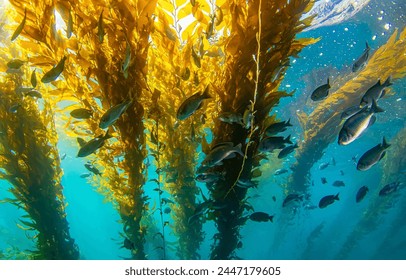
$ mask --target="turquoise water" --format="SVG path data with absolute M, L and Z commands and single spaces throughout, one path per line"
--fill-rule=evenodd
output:
M 379 103 L 382 108 L 390 108 L 364 136 L 361 141 L 356 141 L 349 147 L 338 146 L 336 142 L 330 144 L 322 158 L 313 165 L 310 179 L 315 184 L 310 188 L 311 194 L 308 206 L 317 205 L 322 196 L 340 192 L 340 201 L 324 209 L 305 209 L 304 204 L 291 210 L 297 212 L 290 221 L 283 220 L 281 205 L 284 198 L 283 190 L 277 186 L 285 183 L 290 173 L 274 177 L 268 176 L 260 181 L 258 188 L 250 191 L 248 195 L 254 197 L 250 200 L 255 210 L 275 214 L 275 223 L 257 223 L 248 221 L 241 231 L 244 246 L 238 250 L 238 256 L 245 259 L 406 259 L 406 190 L 401 188 L 393 197 L 393 201 L 385 213 L 381 213 L 376 217 L 378 225 L 370 228 L 357 225 L 363 218 L 363 213 L 373 206 L 370 202 L 375 198 L 370 194 L 359 204 L 355 204 L 355 195 L 360 186 L 366 185 L 372 189 L 381 188 L 382 164 L 375 166 L 368 172 L 358 172 L 351 158 L 355 156 L 360 157 L 367 147 L 372 147 L 381 141 L 383 134 L 390 142 L 405 125 L 405 92 L 406 80 L 397 80 L 392 88 L 396 95 L 385 98 Z M 321 41 L 304 49 L 300 55 L 288 70 L 282 88 L 288 90 L 297 89 L 294 97 L 284 99 L 274 111 L 282 119 L 291 118 L 294 126 L 285 136 L 291 133 L 296 141 L 300 141 L 302 134 L 298 121 L 292 113 L 297 110 L 295 100 L 308 93 L 305 89 L 317 86 L 308 84 L 303 77 L 317 69 L 330 69 L 317 77 L 318 82 L 324 82 L 329 73 L 345 71 L 362 52 L 367 41 L 373 51 L 384 44 L 396 28 L 402 29 L 405 25 L 405 17 L 401 9 L 388 8 L 388 4 L 371 1 L 361 12 L 339 24 L 319 28 L 302 34 L 303 37 L 322 37 Z M 130 257 L 128 250 L 122 248 L 122 239 L 119 234 L 122 229 L 117 212 L 109 202 L 104 202 L 104 197 L 96 192 L 86 179 L 80 178 L 80 174 L 87 172 L 83 165 L 87 161 L 76 157 L 76 147 L 62 140 L 59 146 L 61 154 L 67 153 L 67 157 L 62 161 L 64 194 L 68 205 L 66 209 L 71 235 L 76 241 L 83 259 L 118 259 Z M 20 250 L 33 249 L 33 244 L 15 224 L 24 212 L 9 204 L 3 202 L 0 206 L 0 251 L 14 246 Z M 213 222 L 206 222 L 204 226 L 205 240 L 201 246 L 200 253 L 203 259 L 209 259 L 212 242 L 211 238 L 216 230 Z M 11 197 L 7 190 L 10 186 L 4 181 L 0 181 L 0 199 Z M 320 171 L 320 164 L 331 161 L 333 157 L 337 164 Z M 345 188 L 331 188 L 331 183 L 336 180 L 345 181 Z M 146 244 L 150 259 L 159 258 L 159 254 L 151 248 Z M 288 169 L 295 160 L 294 155 L 290 155 L 284 163 L 284 168 Z M 349 237 L 356 243 L 347 251 L 342 251 Z M 168 250 L 168 259 L 176 259 L 176 252 Z M 169 232 L 167 241 L 176 243 L 176 237 Z M 157 201 L 157 194 L 151 191 L 146 194 Z M 378 20 L 380 11 L 385 8 L 384 19 Z M 151 190 L 155 187 L 151 182 L 145 186 L 145 190 Z M 327 178 L 328 184 L 321 184 L 321 177 Z M 203 191 L 207 194 L 205 185 L 198 183 Z M 362 233 L 354 235 L 354 231 L 360 229 Z M 158 211 L 153 216 L 159 221 Z M 150 167 L 150 174 L 154 173 L 154 168 Z M 389 24 L 388 31 L 384 25 Z M 405 179 L 404 174 L 398 178 Z

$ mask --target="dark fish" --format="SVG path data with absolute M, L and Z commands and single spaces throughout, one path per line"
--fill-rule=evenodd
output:
M 357 113 L 363 109 L 359 106 L 353 106 L 351 107 L 350 107 L 343 111 L 343 113 L 341 115 L 341 119 L 345 120 L 349 118 Z
M 103 174 L 94 166 L 94 165 L 90 163 L 86 163 L 85 165 L 84 163 L 85 168 L 89 171 L 96 175 L 100 175 L 99 176 Z
M 370 126 L 375 122 L 374 115 L 376 113 L 383 112 L 384 110 L 378 107 L 374 99 L 371 108 L 365 107 L 359 112 L 346 120 L 342 128 L 339 133 L 338 142 L 339 145 L 347 145 L 355 140 Z
M 173 204 L 175 203 L 171 200 L 166 198 L 162 198 L 161 200 L 162 204 Z
M 208 87 L 207 86 L 203 93 L 199 92 L 196 93 L 185 100 L 180 106 L 177 111 L 177 119 L 180 120 L 184 120 L 189 117 L 196 111 L 201 108 L 204 99 L 208 99 L 211 98 L 208 91 Z
M 73 30 L 73 19 L 71 11 L 69 11 L 68 18 L 67 28 L 66 31 L 66 35 L 68 39 L 72 36 Z
M 29 96 L 35 98 L 42 98 L 42 95 L 39 91 L 35 90 L 31 90 L 29 91 L 24 93 L 25 96 Z
M 322 198 L 319 203 L 319 208 L 324 208 L 333 203 L 334 203 L 335 200 L 339 200 L 339 194 L 335 195 L 329 195 Z
M 268 136 L 272 136 L 277 134 L 278 133 L 285 131 L 287 128 L 288 127 L 292 126 L 290 123 L 290 119 L 287 121 L 285 121 L 274 123 L 268 126 L 265 130 L 265 135 Z
M 219 180 L 224 180 L 224 175 L 223 173 L 215 172 L 205 172 L 207 173 L 202 173 L 197 175 L 195 179 L 200 182 L 211 183 L 215 182 Z
M 344 173 L 342 170 L 341 171 L 340 169 L 340 173 L 343 177 Z
M 64 160 L 66 158 L 67 154 L 65 153 L 63 153 L 60 157 L 61 160 Z
M 322 184 L 326 184 L 327 182 L 326 178 L 324 177 L 322 177 L 321 180 Z
M 352 72 L 356 72 L 366 64 L 368 60 L 369 56 L 370 46 L 369 48 L 367 41 L 366 43 L 366 47 L 362 54 L 355 62 L 352 67 Z
M 249 217 L 252 221 L 261 222 L 266 222 L 270 221 L 273 222 L 273 220 L 274 216 L 272 216 L 266 213 L 262 212 L 254 212 L 256 213 L 252 213 Z
M 279 136 L 277 137 L 273 136 L 269 137 L 265 137 L 260 143 L 258 149 L 262 152 L 271 152 L 276 149 L 281 149 L 285 148 L 286 144 L 293 144 L 290 140 L 290 134 L 288 137 L 284 138 Z
M 372 106 L 373 101 L 377 102 L 380 98 L 384 96 L 385 92 L 384 89 L 392 84 L 389 76 L 386 81 L 385 81 L 382 85 L 380 80 L 374 85 L 366 91 L 361 100 L 360 105 L 361 107 L 368 106 Z
M 274 196 L 272 196 L 272 199 L 275 203 L 276 201 L 276 197 Z
M 25 25 L 26 19 L 26 8 L 24 11 L 24 17 L 22 21 L 14 32 L 11 38 L 11 41 L 14 41 L 19 35 L 22 31 Z
M 172 210 L 168 207 L 166 207 L 163 212 L 166 214 L 169 214 L 171 211 Z
M 63 71 L 64 69 L 64 64 L 67 58 L 65 55 L 52 69 L 45 73 L 41 80 L 41 82 L 45 83 L 49 83 L 56 80 Z
M 286 169 L 277 169 L 274 174 L 275 175 L 280 175 L 288 172 L 288 170 Z
M 85 157 L 95 152 L 104 145 L 105 141 L 106 140 L 112 137 L 112 136 L 109 135 L 109 132 L 108 132 L 103 136 L 104 135 L 100 135 L 95 138 L 94 138 L 82 146 L 78 152 L 77 157 Z
M 103 19 L 103 9 L 99 17 L 98 24 L 98 28 L 97 35 L 100 43 L 103 43 L 104 35 L 105 35 Z
M 387 143 L 385 137 L 383 137 L 383 139 L 382 144 L 379 144 L 369 150 L 362 155 L 359 160 L 357 164 L 357 170 L 364 171 L 369 169 L 374 165 L 378 163 L 385 155 L 386 154 L 385 150 L 391 145 Z
M 379 195 L 380 196 L 385 196 L 394 192 L 397 191 L 397 190 L 400 185 L 400 183 L 398 182 L 393 182 L 391 183 L 386 185 L 380 190 Z
M 241 143 L 235 146 L 234 147 L 232 142 L 223 142 L 225 143 L 221 143 L 213 148 L 203 161 L 201 165 L 205 167 L 212 167 L 216 165 L 221 165 L 223 160 L 235 157 L 235 153 L 237 153 L 241 155 L 241 156 L 245 156 L 244 155 L 241 150 L 242 145 Z
M 336 187 L 344 187 L 345 185 L 345 183 L 343 181 L 337 180 L 333 182 L 333 186 Z
M 85 108 L 79 108 L 70 112 L 70 114 L 73 118 L 80 119 L 87 119 L 91 117 L 92 117 L 93 111 Z
M 86 178 L 92 175 L 89 173 L 82 173 L 80 176 L 80 178 Z
M 278 157 L 279 159 L 284 158 L 291 153 L 298 147 L 297 143 L 293 144 L 295 145 L 288 146 L 284 148 L 279 152 Z
M 329 77 L 327 80 L 327 84 L 322 85 L 315 89 L 311 95 L 311 99 L 314 101 L 319 101 L 324 99 L 327 98 L 328 94 L 329 94 L 329 90 L 331 87 L 329 83 Z
M 30 80 L 33 88 L 34 88 L 38 85 L 37 84 L 36 70 L 35 68 L 31 75 L 31 79 Z
M 7 63 L 7 67 L 10 69 L 16 70 L 20 69 L 23 64 L 24 66 L 25 61 L 23 61 L 19 59 L 13 59 Z
M 323 170 L 327 168 L 330 164 L 329 162 L 324 162 L 326 163 L 322 163 L 319 167 L 319 170 Z
M 283 207 L 284 207 L 291 203 L 295 201 L 302 201 L 303 199 L 303 195 L 295 194 L 289 194 L 284 200 L 282 206 Z
M 356 195 L 356 203 L 358 203 L 363 200 L 369 190 L 368 187 L 364 186 L 362 186 L 358 191 Z
M 128 108 L 132 103 L 132 100 L 127 100 L 110 108 L 104 113 L 100 120 L 99 126 L 101 129 L 105 129 L 114 124 L 118 119 Z
M 19 107 L 20 109 L 21 105 L 22 104 L 16 103 L 18 104 L 15 104 L 9 107 L 9 112 L 12 113 L 16 113 Z

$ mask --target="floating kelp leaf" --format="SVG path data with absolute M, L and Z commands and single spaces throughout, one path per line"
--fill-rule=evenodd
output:
M 14 41 L 20 34 L 24 28 L 26 20 L 26 16 L 27 12 L 25 8 L 24 12 L 24 16 L 22 21 L 14 32 L 11 38 L 11 41 Z

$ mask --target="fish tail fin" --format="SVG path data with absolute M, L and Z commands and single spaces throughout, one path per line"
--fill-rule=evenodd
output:
M 209 99 L 213 97 L 209 94 L 209 86 L 207 85 L 204 91 L 201 96 L 203 99 Z
M 339 200 L 339 193 L 337 193 L 334 197 L 335 200 Z
M 370 48 L 367 41 L 366 42 L 366 49 L 369 50 L 370 50 Z
M 289 118 L 287 122 L 285 122 L 285 126 L 292 126 L 292 124 L 290 122 L 291 119 Z
M 371 109 L 373 113 L 377 113 L 384 112 L 384 109 L 383 109 L 379 107 L 378 106 L 375 100 L 373 98 L 372 105 Z
M 273 216 L 269 215 L 269 218 L 270 222 L 274 222 L 273 221 L 274 216 L 272 215 Z
M 108 129 L 106 133 L 106 134 L 102 137 L 106 140 L 113 137 L 110 133 L 110 129 Z
M 391 146 L 388 142 L 387 144 L 386 138 L 384 137 L 383 136 L 382 147 L 385 149 Z
M 291 144 L 293 144 L 290 139 L 291 135 L 290 135 L 284 139 L 285 142 Z
M 381 83 L 382 86 L 387 87 L 391 85 L 392 85 L 391 80 L 391 76 L 389 76 L 385 81 L 382 85 Z
M 297 142 L 296 142 L 293 147 L 296 148 L 298 148 L 298 146 Z
M 242 149 L 242 144 L 240 143 L 234 147 L 235 151 L 239 154 L 244 157 L 245 156 L 241 149 Z

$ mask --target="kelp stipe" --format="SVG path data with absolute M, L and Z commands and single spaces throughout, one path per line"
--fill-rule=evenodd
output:
M 57 139 L 52 107 L 48 102 L 44 101 L 42 111 L 33 98 L 22 98 L 12 89 L 21 87 L 21 80 L 18 74 L 12 74 L 13 78 L 7 77 L 0 84 L 1 97 L 0 102 L 0 178 L 8 181 L 14 187 L 9 190 L 16 197 L 11 203 L 24 210 L 29 214 L 18 221 L 19 227 L 32 233 L 37 249 L 26 256 L 33 259 L 62 260 L 79 259 L 79 251 L 74 239 L 70 236 L 68 223 L 66 219 L 64 197 L 62 193 L 60 159 L 56 146 Z

